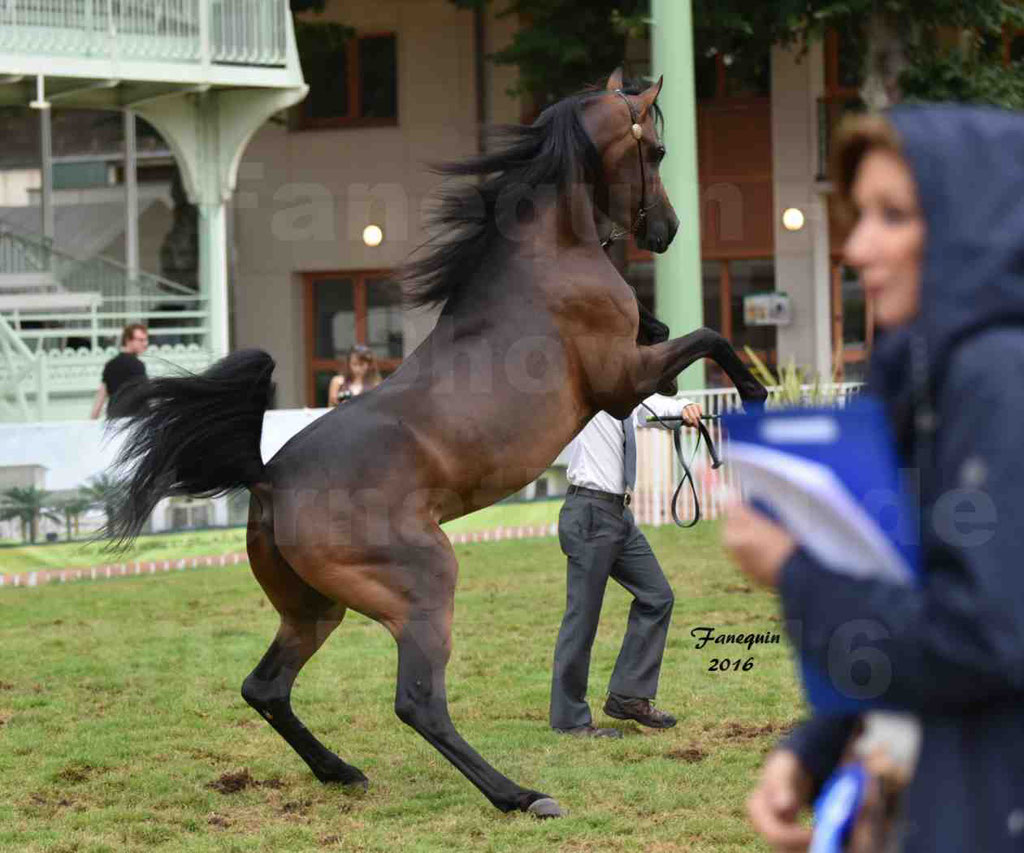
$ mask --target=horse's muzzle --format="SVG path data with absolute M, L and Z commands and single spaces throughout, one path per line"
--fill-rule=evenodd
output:
M 648 218 L 645 222 L 645 226 L 637 235 L 637 244 L 639 248 L 648 250 L 657 253 L 662 253 L 666 251 L 677 233 L 679 222 L 675 215 L 654 220 Z

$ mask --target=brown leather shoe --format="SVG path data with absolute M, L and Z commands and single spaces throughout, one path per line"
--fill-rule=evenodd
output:
M 577 727 L 565 729 L 559 728 L 553 728 L 555 732 L 576 737 L 590 737 L 621 738 L 623 733 L 619 730 L 614 728 L 598 728 L 592 725 L 585 725 Z
M 648 699 L 635 697 L 623 697 L 616 694 L 610 694 L 604 706 L 604 713 L 611 717 L 622 720 L 634 720 L 642 725 L 654 728 L 665 729 L 675 726 L 677 722 L 676 718 L 670 714 L 654 707 L 653 703 Z

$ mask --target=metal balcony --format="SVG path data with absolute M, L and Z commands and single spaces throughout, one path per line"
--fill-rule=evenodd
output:
M 45 99 L 76 106 L 115 107 L 175 90 L 158 85 L 294 87 L 297 64 L 288 0 L 0 0 L 0 103 L 27 103 L 36 93 L 36 77 L 46 77 Z

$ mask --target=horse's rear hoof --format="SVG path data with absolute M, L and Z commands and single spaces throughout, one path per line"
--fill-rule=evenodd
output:
M 539 819 L 545 819 L 561 817 L 565 814 L 557 802 L 551 798 L 542 798 L 535 801 L 528 806 L 527 811 L 530 814 Z
M 360 795 L 365 794 L 368 790 L 369 784 L 368 779 L 364 778 L 342 783 L 342 788 L 345 794 Z

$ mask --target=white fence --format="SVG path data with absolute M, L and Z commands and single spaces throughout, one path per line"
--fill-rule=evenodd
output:
M 672 495 L 682 475 L 682 469 L 676 460 L 671 433 L 662 428 L 640 429 L 637 434 L 638 466 L 633 511 L 638 523 L 657 526 L 672 523 L 671 506 Z M 707 451 L 702 441 L 692 467 L 703 519 L 714 519 L 720 517 L 725 496 L 738 490 L 740 485 L 727 463 L 716 471 L 711 470 Z M 716 415 L 739 410 L 741 406 L 740 395 L 732 388 L 685 391 L 686 397 L 700 404 L 707 415 Z M 863 387 L 858 382 L 822 386 L 826 396 L 834 395 L 837 405 L 843 405 Z M 707 424 L 708 431 L 723 458 L 727 457 L 727 443 L 719 420 L 710 420 Z M 680 496 L 677 509 L 684 522 L 693 516 L 692 492 L 687 484 Z M 695 430 L 683 429 L 682 448 L 688 465 L 694 455 L 698 434 Z M 811 386 L 805 386 L 805 393 L 811 393 Z

